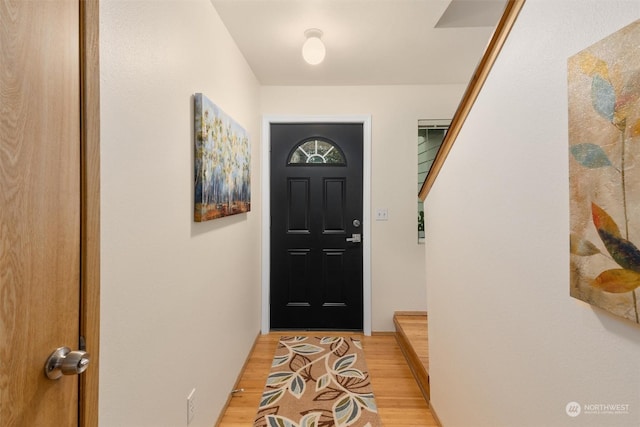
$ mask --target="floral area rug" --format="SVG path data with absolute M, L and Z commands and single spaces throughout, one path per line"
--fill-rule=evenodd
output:
M 377 408 L 369 378 L 361 343 L 358 339 L 350 337 L 321 337 L 292 336 L 281 337 L 276 352 L 253 427 L 378 427 L 382 426 L 377 412 Z

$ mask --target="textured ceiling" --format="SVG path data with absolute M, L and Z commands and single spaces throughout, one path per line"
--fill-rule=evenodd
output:
M 467 83 L 475 70 L 504 8 L 506 0 L 210 0 L 261 84 L 266 85 L 362 85 Z M 304 30 L 317 27 L 322 30 L 327 52 L 325 62 L 316 66 L 306 65 L 301 56 L 301 47 L 305 39 Z

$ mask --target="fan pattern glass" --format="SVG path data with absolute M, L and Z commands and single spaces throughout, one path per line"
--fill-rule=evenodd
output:
M 301 142 L 291 153 L 288 160 L 289 165 L 301 164 L 336 165 L 346 165 L 345 157 L 339 147 L 330 141 L 318 139 L 313 139 Z

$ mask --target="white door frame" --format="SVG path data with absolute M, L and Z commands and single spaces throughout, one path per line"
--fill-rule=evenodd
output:
M 271 149 L 270 132 L 270 124 L 275 123 L 361 123 L 363 127 L 363 208 L 362 216 L 363 248 L 363 331 L 366 336 L 371 335 L 372 304 L 371 279 L 371 219 L 370 215 L 371 209 L 371 115 L 325 116 L 319 116 L 265 115 L 262 120 L 261 184 L 262 214 L 262 277 L 261 281 L 262 293 L 262 315 L 261 330 L 262 334 L 268 334 L 270 330 L 270 179 L 271 175 L 270 166 L 270 153 Z

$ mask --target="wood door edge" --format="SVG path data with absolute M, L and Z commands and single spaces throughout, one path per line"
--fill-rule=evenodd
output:
M 90 368 L 80 376 L 79 409 L 79 426 L 88 427 L 97 427 L 99 422 L 98 412 L 99 404 L 99 342 L 100 320 L 100 137 L 99 38 L 99 0 L 80 0 L 80 51 L 81 97 L 80 101 L 81 115 L 81 246 L 81 284 L 80 331 L 86 342 L 87 350 L 91 358 Z

